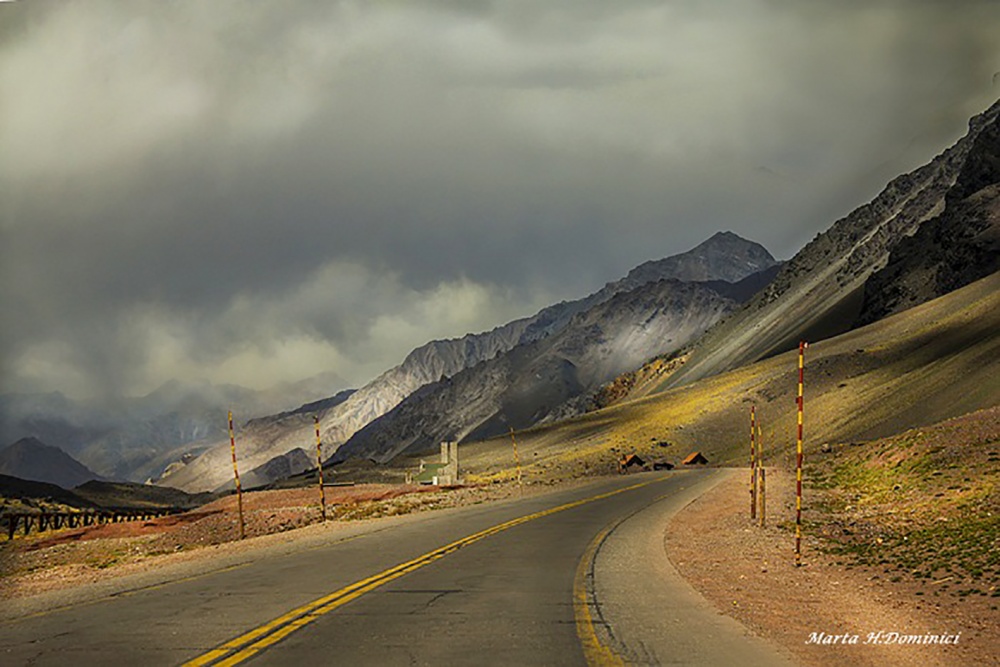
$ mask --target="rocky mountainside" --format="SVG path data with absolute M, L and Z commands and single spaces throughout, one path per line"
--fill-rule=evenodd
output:
M 565 328 L 545 339 L 517 347 L 500 356 L 420 389 L 393 410 L 357 432 L 335 455 L 336 461 L 359 456 L 384 462 L 405 451 L 415 452 L 435 447 L 442 440 L 482 439 L 501 433 L 512 427 L 519 429 L 537 424 L 570 400 L 587 393 L 625 371 L 636 368 L 652 356 L 671 352 L 693 341 L 765 283 L 777 271 L 773 269 L 749 277 L 744 285 L 718 281 L 698 283 L 667 280 L 644 284 L 577 314 Z
M 775 280 L 730 320 L 712 330 L 698 343 L 684 366 L 652 391 L 689 383 L 795 347 L 800 339 L 819 340 L 847 331 L 858 322 L 871 320 L 941 294 L 995 267 L 995 224 L 995 207 L 990 190 L 995 183 L 997 126 L 1000 109 L 1000 101 L 970 121 L 968 134 L 926 165 L 893 180 L 875 199 L 849 214 L 810 242 L 785 265 Z M 924 264 L 934 254 L 949 258 L 951 269 L 929 270 Z M 895 251 L 895 266 L 866 288 L 870 279 L 888 265 Z M 971 256 L 983 267 L 974 271 L 961 268 Z M 943 237 L 952 237 L 940 248 L 930 248 Z M 900 282 L 899 294 L 887 285 Z M 959 221 L 965 231 L 951 229 Z M 901 287 L 904 274 L 908 287 Z
M 16 477 L 20 479 L 54 484 L 65 489 L 70 489 L 91 480 L 97 480 L 101 477 L 59 448 L 50 446 L 34 438 L 24 438 L 0 450 L 0 474 Z
M 865 285 L 863 302 L 858 324 L 866 324 L 941 296 L 1000 270 L 1000 121 L 985 126 L 976 138 L 953 186 L 946 192 L 944 209 L 939 215 L 922 224 L 913 236 L 904 238 L 894 247 L 884 268 L 873 275 Z
M 730 232 L 720 232 L 689 251 L 638 267 L 620 280 L 609 284 L 588 297 L 547 307 L 530 317 L 517 320 L 487 332 L 449 340 L 433 341 L 412 351 L 400 365 L 389 370 L 334 407 L 316 411 L 321 421 L 324 455 L 329 456 L 360 429 L 391 410 L 418 389 L 498 356 L 521 345 L 529 345 L 563 330 L 576 315 L 607 301 L 616 295 L 644 284 L 661 280 L 728 280 L 742 278 L 775 265 L 775 259 L 760 245 L 743 239 Z M 252 466 L 258 466 L 275 457 L 313 440 L 311 419 L 296 420 L 269 419 L 240 428 L 241 455 Z M 160 479 L 159 483 L 189 490 L 213 489 L 227 479 L 228 443 L 220 441 L 189 464 Z

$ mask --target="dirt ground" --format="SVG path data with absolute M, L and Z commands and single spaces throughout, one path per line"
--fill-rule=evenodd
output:
M 822 542 L 806 533 L 803 540 L 803 566 L 794 565 L 794 475 L 768 470 L 768 525 L 763 529 L 749 518 L 749 474 L 737 473 L 683 510 L 667 528 L 668 555 L 684 577 L 722 612 L 736 618 L 758 634 L 788 648 L 803 665 L 844 667 L 898 665 L 943 666 L 1000 664 L 1000 619 L 996 597 L 927 595 L 928 585 L 905 580 L 893 581 L 878 567 L 845 567 L 821 550 Z M 904 635 L 959 635 L 956 645 L 867 643 L 870 633 L 881 633 L 883 642 L 895 632 Z M 835 636 L 844 635 L 837 643 L 809 643 L 814 632 Z M 858 635 L 856 644 L 846 643 L 852 635 Z

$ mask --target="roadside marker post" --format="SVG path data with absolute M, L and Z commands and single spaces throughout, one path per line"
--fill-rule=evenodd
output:
M 510 434 L 512 442 L 513 452 L 515 460 L 517 473 L 517 481 L 519 489 L 523 492 L 523 484 L 522 471 L 517 446 L 514 430 L 512 426 L 510 428 Z
M 763 445 L 762 430 L 758 419 L 757 426 L 757 451 L 759 474 L 759 513 L 760 527 L 765 527 L 766 523 L 766 473 L 763 461 Z
M 755 405 L 751 405 L 750 412 L 750 482 L 749 486 L 750 504 L 750 516 L 751 520 L 756 518 L 757 475 L 756 464 L 755 439 L 756 418 Z
M 327 520 L 325 495 L 322 462 L 322 447 L 319 422 L 319 417 L 314 414 L 314 420 L 317 452 L 318 480 L 321 504 L 321 515 L 324 522 Z
M 245 538 L 245 528 L 242 498 L 242 492 L 237 463 L 232 411 L 228 412 L 228 421 L 231 446 L 231 452 L 235 483 L 238 501 L 239 531 L 241 540 Z
M 801 547 L 802 481 L 803 455 L 803 422 L 804 400 L 803 396 L 804 380 L 804 356 L 808 343 L 800 340 L 798 359 L 797 421 L 796 475 L 796 526 L 795 549 L 795 567 L 801 566 Z

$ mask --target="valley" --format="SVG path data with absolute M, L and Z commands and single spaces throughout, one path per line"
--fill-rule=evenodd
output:
M 392 623 L 391 641 L 345 647 L 356 660 L 449 657 L 457 654 L 423 638 L 412 653 L 402 644 L 448 629 L 448 613 L 480 618 L 511 589 L 509 626 L 531 638 L 510 654 L 523 661 L 529 649 L 570 664 L 664 660 L 648 608 L 637 621 L 615 591 L 629 585 L 620 565 L 651 548 L 650 596 L 678 602 L 677 616 L 715 617 L 735 652 L 757 650 L 761 665 L 783 660 L 820 665 L 983 663 L 1000 649 L 997 485 L 1000 478 L 1000 102 L 969 121 L 969 133 L 928 163 L 891 181 L 873 200 L 838 220 L 785 262 L 733 232 L 719 232 L 686 252 L 642 264 L 585 298 L 556 304 L 484 332 L 424 344 L 369 383 L 272 411 L 233 388 L 199 392 L 168 385 L 135 404 L 148 411 L 139 428 L 154 431 L 138 452 L 135 437 L 105 419 L 51 420 L 33 399 L 7 397 L 6 429 L 39 426 L 73 453 L 29 435 L 0 451 L 4 511 L 74 511 L 97 506 L 158 506 L 176 511 L 166 518 L 0 537 L 0 597 L 16 602 L 15 625 L 38 613 L 86 625 L 73 596 L 89 600 L 111 623 L 133 613 L 122 592 L 165 615 L 176 611 L 160 587 L 183 592 L 203 617 L 222 605 L 242 567 L 268 580 L 245 593 L 254 605 L 219 627 L 195 629 L 191 644 L 151 634 L 150 654 L 169 663 L 296 660 L 323 645 L 315 626 L 359 636 L 357 617 L 332 612 L 360 597 L 357 608 Z M 918 654 L 897 648 L 845 653 L 809 647 L 808 609 L 826 604 L 822 623 L 848 618 L 859 629 L 933 631 L 935 618 L 965 635 L 963 646 Z M 750 409 L 761 426 L 755 442 L 768 473 L 769 525 L 760 527 L 745 514 Z M 806 566 L 791 565 L 798 415 L 803 414 Z M 198 414 L 241 396 L 255 406 L 230 438 Z M 420 486 L 419 477 L 447 441 L 458 442 L 459 480 Z M 43 621 L 23 621 L 51 640 L 52 653 L 37 653 L 30 630 L 1 648 L 56 662 L 69 645 Z M 420 616 L 419 631 L 397 625 L 391 598 L 406 593 Z M 478 627 L 449 635 L 458 647 L 487 646 L 495 637 Z M 805 348 L 803 413 L 797 404 L 798 342 Z M 321 458 L 329 520 L 322 520 L 315 462 Z M 149 473 L 149 484 L 109 482 L 105 474 Z M 306 564 L 326 574 L 306 586 L 293 574 Z M 520 572 L 546 591 L 534 598 L 516 583 Z M 234 457 L 242 470 L 245 495 L 232 494 Z M 110 650 L 99 642 L 88 646 L 88 659 L 99 664 Z M 737 620 L 768 641 L 750 639 L 720 614 Z M 704 596 L 685 596 L 677 571 Z M 204 601 L 188 577 L 211 583 Z M 680 624 L 670 630 L 674 641 L 695 631 Z M 43 400 L 72 413 L 63 396 Z M 354 557 L 345 573 L 329 565 Z M 600 584 L 601 567 L 619 582 Z M 693 645 L 696 657 L 716 647 Z M 92 470 L 69 454 L 100 464 Z M 548 629 L 534 635 L 530 618 Z M 501 561 L 500 575 L 483 565 Z

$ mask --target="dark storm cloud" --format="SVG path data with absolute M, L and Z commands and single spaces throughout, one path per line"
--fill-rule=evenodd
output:
M 359 384 L 427 339 L 491 327 L 557 299 L 581 296 L 642 261 L 684 250 L 720 229 L 732 229 L 785 256 L 878 190 L 888 179 L 927 160 L 961 134 L 966 120 L 999 94 L 990 81 L 1000 67 L 997 11 L 987 3 L 882 2 L 836 3 L 771 1 L 721 3 L 476 2 L 376 3 L 85 3 L 0 5 L 0 174 L 2 218 L 3 390 L 62 388 L 80 394 L 147 390 L 173 375 L 260 385 L 331 369 Z

